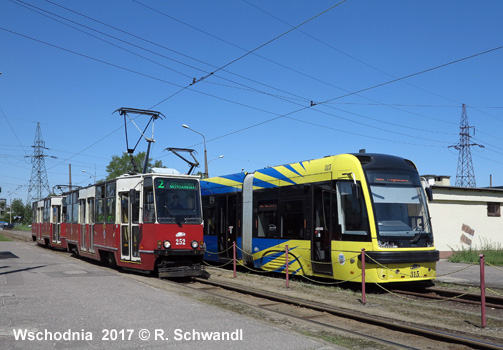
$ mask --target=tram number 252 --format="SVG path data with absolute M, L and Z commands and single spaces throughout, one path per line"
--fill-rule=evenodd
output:
M 177 238 L 175 244 L 178 245 L 185 245 L 185 238 Z

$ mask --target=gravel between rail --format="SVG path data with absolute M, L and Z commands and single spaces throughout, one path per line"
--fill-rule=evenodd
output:
M 481 328 L 481 315 L 480 306 L 459 304 L 454 301 L 426 301 L 411 297 L 406 297 L 387 292 L 383 290 L 367 294 L 365 306 L 361 301 L 361 291 L 357 288 L 340 287 L 336 284 L 313 284 L 300 278 L 291 279 L 287 289 L 284 276 L 273 277 L 269 275 L 241 272 L 237 272 L 237 278 L 233 278 L 233 271 L 214 267 L 208 267 L 212 280 L 229 282 L 244 286 L 251 286 L 255 288 L 283 294 L 291 297 L 324 303 L 335 307 L 362 312 L 368 314 L 393 319 L 399 321 L 447 331 L 469 337 L 486 337 L 503 346 L 503 310 L 487 308 L 487 328 Z M 3 230 L 1 234 L 16 240 L 31 242 L 31 232 Z M 302 332 L 314 335 L 321 333 L 316 329 L 308 329 L 302 328 Z M 460 289 L 460 294 L 468 291 L 466 286 L 452 286 Z M 269 320 L 275 323 L 285 322 L 281 320 Z M 156 281 L 154 285 L 160 285 Z M 326 334 L 321 336 L 327 338 Z

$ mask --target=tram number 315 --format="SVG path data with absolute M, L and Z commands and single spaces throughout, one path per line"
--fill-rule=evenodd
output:
M 187 244 L 185 242 L 185 238 L 177 238 L 175 244 L 178 245 L 183 245 Z
M 418 271 L 411 271 L 410 273 L 410 277 L 412 278 L 416 278 L 420 277 L 420 272 Z

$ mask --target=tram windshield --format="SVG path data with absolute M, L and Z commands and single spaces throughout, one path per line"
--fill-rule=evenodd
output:
M 424 192 L 417 174 L 411 173 L 406 173 L 369 171 L 367 174 L 368 178 L 374 206 L 374 210 L 377 226 L 377 235 L 381 245 L 393 247 L 414 245 L 415 246 L 424 246 L 428 244 L 432 241 L 431 230 Z
M 197 180 L 187 179 L 176 179 L 157 177 L 154 181 L 155 204 L 157 215 L 157 219 L 159 223 L 194 224 L 199 224 L 202 222 L 201 213 L 201 203 L 199 193 L 199 184 Z

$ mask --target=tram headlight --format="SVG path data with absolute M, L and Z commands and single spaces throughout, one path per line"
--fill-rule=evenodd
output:
M 197 249 L 199 247 L 199 243 L 198 242 L 194 240 L 194 241 L 191 242 L 191 246 L 193 249 Z
M 163 245 L 165 249 L 169 249 L 171 246 L 171 245 L 170 241 L 166 240 L 163 242 Z

